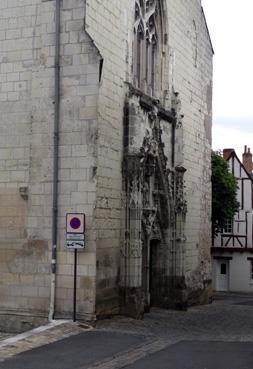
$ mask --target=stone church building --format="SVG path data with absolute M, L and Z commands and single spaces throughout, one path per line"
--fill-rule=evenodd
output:
M 2 316 L 61 317 L 70 318 L 72 313 L 74 252 L 66 248 L 66 213 L 86 213 L 86 248 L 77 252 L 77 319 L 87 319 L 121 313 L 140 318 L 151 306 L 185 308 L 191 304 L 208 302 L 211 294 L 210 254 L 211 238 L 211 199 L 210 166 L 212 110 L 212 64 L 213 50 L 200 0 L 0 0 L 0 278 L 0 312 Z

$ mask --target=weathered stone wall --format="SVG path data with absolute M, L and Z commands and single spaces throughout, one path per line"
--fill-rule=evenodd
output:
M 165 70 L 164 93 L 166 108 L 172 108 L 173 91 L 177 91 L 182 102 L 181 112 L 185 115 L 183 133 L 177 137 L 177 164 L 182 165 L 187 169 L 186 180 L 186 191 L 188 203 L 188 213 L 185 230 L 186 242 L 181 251 L 181 262 L 189 289 L 202 290 L 210 281 L 210 215 L 211 197 L 210 174 L 211 124 L 212 75 L 212 50 L 209 37 L 201 7 L 200 1 L 172 1 L 168 0 L 165 5 L 168 13 L 168 48 L 164 51 L 169 62 L 169 69 Z M 134 1 L 129 6 L 129 1 L 110 1 L 110 6 L 107 1 L 87 0 L 86 15 L 86 29 L 99 49 L 104 60 L 104 64 L 99 104 L 99 144 L 98 167 L 98 192 L 96 213 L 98 218 L 97 265 L 97 283 L 98 305 L 100 300 L 105 304 L 105 297 L 108 297 L 108 306 L 98 308 L 98 313 L 106 312 L 107 307 L 111 312 L 117 305 L 117 287 L 120 246 L 119 236 L 120 232 L 119 214 L 120 209 L 122 146 L 122 126 L 124 101 L 127 88 L 125 81 L 132 83 L 131 67 L 134 13 Z M 184 135 L 183 155 L 180 141 Z
M 78 253 L 77 312 L 89 318 L 93 316 L 95 303 L 96 257 L 96 230 L 94 213 L 97 181 L 96 174 L 97 170 L 98 122 L 99 69 L 101 57 L 93 42 L 84 30 L 84 23 L 85 5 L 83 1 L 72 0 L 62 2 L 61 20 L 62 18 L 61 43 L 62 47 L 60 52 L 62 56 L 61 81 L 60 149 L 60 170 L 59 177 L 60 181 L 59 214 L 59 238 L 60 249 L 57 276 L 57 284 L 56 307 L 58 312 L 70 312 L 72 308 L 73 280 L 73 253 L 65 251 L 65 217 L 67 212 L 84 212 L 86 216 L 86 250 Z
M 96 209 L 97 245 L 97 314 L 109 314 L 119 311 L 118 283 L 119 281 L 121 216 L 122 171 L 123 147 L 123 115 L 126 90 L 125 82 L 129 79 L 128 74 L 130 66 L 130 55 L 133 24 L 134 4 L 126 0 L 119 1 L 115 0 L 108 1 L 92 0 L 86 0 L 86 10 L 85 27 L 104 59 L 99 99 L 99 119 L 97 189 Z
M 170 28 L 169 37 L 169 43 L 172 67 L 170 78 L 174 88 L 179 94 L 182 104 L 184 141 L 183 151 L 184 155 L 183 164 L 187 171 L 185 176 L 186 194 L 188 205 L 185 232 L 186 237 L 185 252 L 185 271 L 187 287 L 195 293 L 210 285 L 210 271 L 211 213 L 210 153 L 211 147 L 212 101 L 212 57 L 213 51 L 211 46 L 205 21 L 199 1 L 188 0 L 184 1 L 177 0 L 170 3 L 168 15 Z
M 122 176 L 124 108 L 128 89 L 127 83 L 132 83 L 132 50 L 134 15 L 134 0 L 61 0 L 61 86 L 59 160 L 59 220 L 56 292 L 56 316 L 69 316 L 72 309 L 73 277 L 73 254 L 65 249 L 65 216 L 67 212 L 85 212 L 87 224 L 87 248 L 78 255 L 78 314 L 89 318 L 96 314 L 111 314 L 119 311 L 119 290 L 121 234 L 124 226 L 122 219 Z M 52 208 L 52 184 L 54 97 L 54 35 L 55 1 L 45 0 L 0 0 L 0 114 L 0 197 L 1 201 L 0 222 L 0 310 L 36 312 L 46 314 L 49 306 Z M 164 77 L 161 101 L 168 109 L 172 108 L 174 92 L 178 92 L 182 103 L 181 112 L 185 115 L 183 135 L 177 134 L 177 163 L 186 167 L 186 192 L 188 203 L 188 213 L 185 230 L 186 240 L 182 248 L 180 262 L 185 273 L 188 286 L 194 290 L 202 289 L 204 280 L 209 280 L 210 192 L 210 152 L 212 52 L 199 0 L 166 0 L 168 17 L 166 28 L 168 40 L 164 56 Z M 165 150 L 170 156 L 169 145 Z M 182 140 L 184 135 L 184 143 L 182 156 Z
M 55 2 L 38 0 L 20 1 L 1 1 L 0 7 L 1 27 L 0 35 L 1 63 L 0 75 L 1 81 L 0 104 L 1 118 L 0 122 L 1 140 L 0 158 L 1 162 L 0 183 L 1 188 L 0 255 L 1 288 L 0 295 L 0 309 L 17 311 L 40 312 L 46 315 L 49 306 L 52 209 L 53 122 L 54 118 L 54 102 Z M 61 84 L 59 155 L 59 200 L 57 272 L 56 289 L 56 311 L 58 315 L 69 315 L 72 309 L 73 277 L 73 253 L 65 250 L 65 216 L 67 212 L 85 212 L 87 228 L 87 249 L 78 256 L 78 313 L 92 316 L 94 308 L 95 264 L 94 205 L 96 185 L 97 127 L 97 104 L 100 56 L 89 37 L 84 31 L 84 1 L 62 1 L 61 10 Z M 27 190 L 28 198 L 20 196 L 20 189 Z
M 47 277 L 48 269 L 45 263 L 48 259 L 47 250 L 47 241 L 40 237 L 30 238 L 30 229 L 34 222 L 34 213 L 30 212 L 32 192 L 28 202 L 26 196 L 26 188 L 30 180 L 31 170 L 31 153 L 30 138 L 32 134 L 32 110 L 31 106 L 32 78 L 32 67 L 35 50 L 33 50 L 34 34 L 36 18 L 36 1 L 28 1 L 25 6 L 20 6 L 18 1 L 9 2 L 4 1 L 0 3 L 1 31 L 1 92 L 0 96 L 1 126 L 1 171 L 0 175 L 1 189 L 1 236 L 0 259 L 1 287 L 0 298 L 1 310 L 15 311 L 16 309 L 29 310 L 29 308 L 40 311 L 46 308 L 47 303 L 44 297 L 47 292 Z M 24 199 L 20 195 L 20 190 L 23 186 L 24 192 Z M 44 159 L 41 152 L 39 156 L 42 164 Z M 10 213 L 8 222 L 5 216 Z

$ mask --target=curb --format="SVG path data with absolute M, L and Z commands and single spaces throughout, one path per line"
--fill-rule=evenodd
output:
M 13 337 L 10 337 L 0 342 L 0 349 L 1 349 L 7 346 L 12 345 L 20 341 L 36 335 L 45 332 L 49 330 L 67 323 L 79 326 L 79 323 L 73 323 L 72 321 L 66 320 L 54 320 L 45 325 L 43 325 L 23 333 L 17 335 Z M 86 324 L 87 330 L 89 330 L 94 329 L 90 326 Z

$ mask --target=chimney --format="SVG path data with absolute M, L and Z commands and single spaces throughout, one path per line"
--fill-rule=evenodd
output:
M 230 148 L 226 149 L 223 149 L 223 157 L 225 160 L 229 160 L 228 159 L 232 152 L 234 152 L 234 149 Z
M 244 152 L 242 158 L 243 164 L 245 168 L 249 174 L 252 174 L 253 167 L 252 158 L 252 153 L 250 152 L 250 148 L 247 148 L 246 144 L 244 147 Z

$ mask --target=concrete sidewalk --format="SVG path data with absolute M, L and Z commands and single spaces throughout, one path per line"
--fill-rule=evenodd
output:
M 89 330 L 93 329 L 91 326 L 83 324 L 74 323 L 71 321 L 66 321 L 58 320 L 60 321 L 55 321 L 44 326 L 39 327 L 24 333 L 19 334 L 14 336 L 8 335 L 9 337 L 0 341 L 0 361 L 9 358 L 18 354 L 41 346 L 58 341 L 58 340 L 82 333 Z

